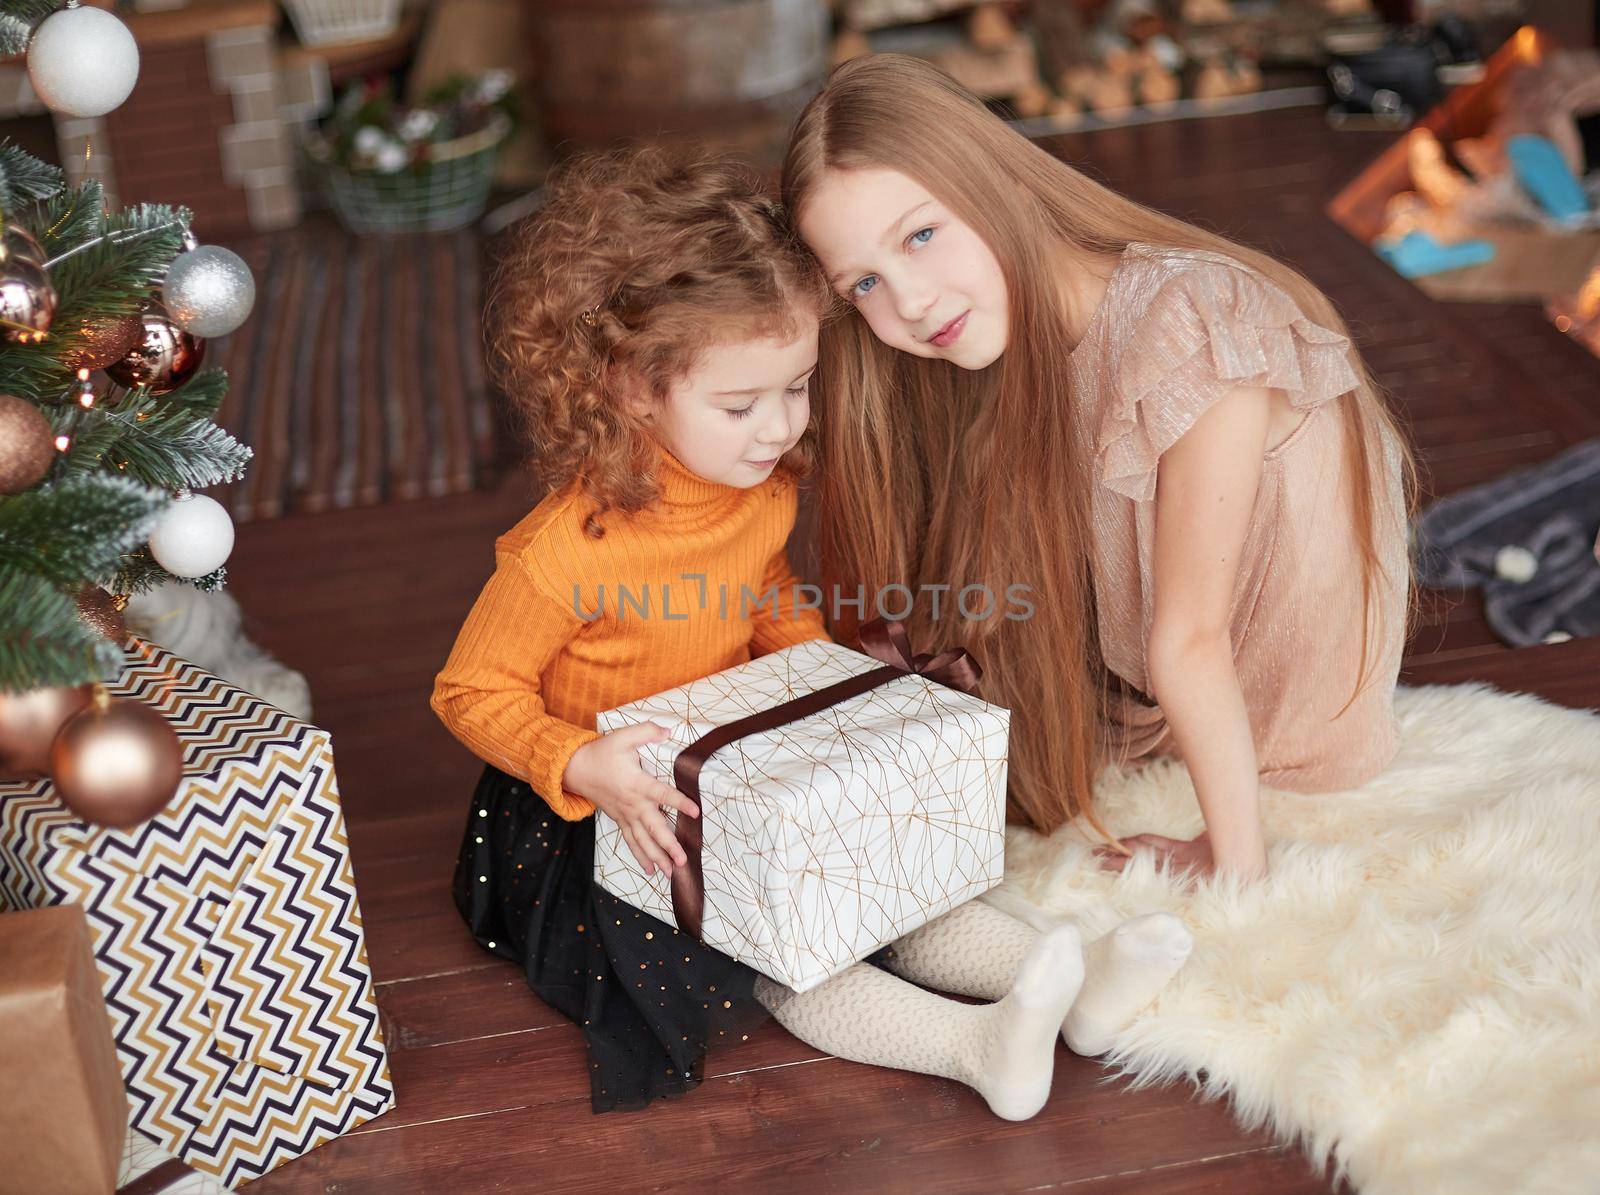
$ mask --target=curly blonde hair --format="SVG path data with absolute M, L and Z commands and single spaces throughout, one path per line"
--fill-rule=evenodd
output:
M 605 533 L 599 517 L 612 508 L 629 514 L 645 508 L 660 495 L 653 473 L 658 443 L 627 397 L 639 393 L 660 404 L 710 345 L 798 334 L 803 314 L 822 316 L 831 294 L 813 258 L 789 231 L 780 207 L 765 191 L 760 174 L 737 162 L 644 148 L 576 158 L 551 181 L 544 205 L 518 229 L 492 277 L 486 319 L 491 365 L 544 483 L 556 490 L 576 480 L 595 507 L 585 518 L 585 533 L 597 538 Z M 810 427 L 781 463 L 798 477 L 809 476 L 815 461 L 815 431 Z

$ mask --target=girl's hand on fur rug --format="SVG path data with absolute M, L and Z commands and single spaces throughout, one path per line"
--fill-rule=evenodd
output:
M 1216 867 L 1208 834 L 1204 833 L 1193 840 L 1179 840 L 1155 834 L 1142 834 L 1123 839 L 1124 845 L 1134 852 L 1142 848 L 1154 850 L 1158 856 L 1158 866 L 1163 860 L 1172 872 L 1190 871 L 1190 881 L 1212 874 Z M 1133 856 L 1119 855 L 1108 847 L 1096 847 L 1093 852 L 1100 861 L 1101 869 L 1121 872 Z

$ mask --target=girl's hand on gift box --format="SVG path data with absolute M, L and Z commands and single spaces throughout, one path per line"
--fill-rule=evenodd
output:
M 615 730 L 578 748 L 569 761 L 562 781 L 565 788 L 587 799 L 618 823 L 623 839 L 648 876 L 657 871 L 669 876 L 674 866 L 686 865 L 687 858 L 662 810 L 666 806 L 692 818 L 700 816 L 696 805 L 677 790 L 644 771 L 637 748 L 669 738 L 669 732 L 655 723 L 645 722 Z

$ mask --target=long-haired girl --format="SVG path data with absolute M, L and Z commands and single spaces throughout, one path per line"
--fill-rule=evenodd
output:
M 1014 817 L 1047 833 L 1081 813 L 1095 825 L 1090 783 L 1101 764 L 1178 754 L 1190 771 L 1208 832 L 1192 843 L 1137 837 L 1182 862 L 1254 875 L 1265 869 L 1258 782 L 1309 792 L 1350 787 L 1387 765 L 1398 745 L 1392 699 L 1405 631 L 1409 579 L 1404 530 L 1415 482 L 1405 441 L 1331 302 L 1300 274 L 1268 256 L 1119 196 L 1017 134 L 935 68 L 912 58 L 880 54 L 840 66 L 798 120 L 785 162 L 782 197 L 850 315 L 825 325 L 817 385 L 824 408 L 819 520 L 824 580 L 839 585 L 1032 586 L 1032 617 L 931 620 L 926 602 L 907 619 L 919 643 L 968 646 L 985 661 L 985 697 L 1013 709 L 1010 787 Z

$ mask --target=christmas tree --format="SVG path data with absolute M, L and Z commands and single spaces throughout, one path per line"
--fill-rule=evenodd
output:
M 206 590 L 221 586 L 234 533 L 222 506 L 191 491 L 240 478 L 252 453 L 212 420 L 227 390 L 223 371 L 202 367 L 206 338 L 233 331 L 248 314 L 255 293 L 249 270 L 233 252 L 195 241 L 187 208 L 145 203 L 110 211 L 98 180 L 69 185 L 62 170 L 0 143 L 0 779 L 39 775 L 76 724 L 78 736 L 122 721 L 161 721 L 139 703 L 108 703 L 100 683 L 114 677 L 124 662 L 120 606 L 127 596 L 176 577 Z M 37 0 L 0 0 L 0 54 L 26 50 L 30 83 L 51 111 L 81 117 L 102 116 L 128 97 L 138 74 L 138 50 L 130 30 L 109 11 Z M 171 767 L 148 786 L 164 800 L 175 784 L 177 745 L 169 730 L 146 724 Z M 76 717 L 93 700 L 93 716 Z
M 98 181 L 66 186 L 61 171 L 5 144 L 0 147 L 0 548 L 0 692 L 103 680 L 121 664 L 121 647 L 80 616 L 80 602 L 98 588 L 123 596 L 171 578 L 147 544 L 175 495 L 240 477 L 251 452 L 211 420 L 227 389 L 223 371 L 194 368 L 204 346 L 154 301 L 180 250 L 195 249 L 186 208 L 144 204 L 109 213 Z M 7 5 L 0 19 L 0 50 L 12 49 L 39 6 Z M 220 586 L 226 570 L 188 579 L 204 589 Z

